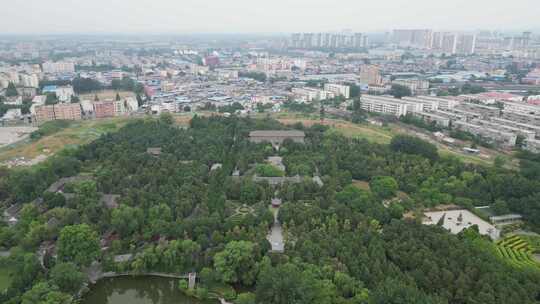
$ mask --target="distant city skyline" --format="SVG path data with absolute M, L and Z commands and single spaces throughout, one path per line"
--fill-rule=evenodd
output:
M 459 31 L 488 30 L 515 31 L 540 29 L 537 19 L 537 0 L 494 1 L 480 0 L 431 1 L 427 0 L 387 0 L 364 2 L 304 0 L 287 1 L 283 0 L 263 1 L 233 0 L 226 1 L 166 0 L 95 0 L 91 1 L 73 0 L 31 0 L 27 1 L 13 1 L 3 6 L 0 15 L 0 34 L 54 34 L 79 33 L 274 33 L 339 31 L 343 29 L 365 32 L 373 32 L 390 30 L 396 28 L 428 28 L 438 30 L 454 30 Z

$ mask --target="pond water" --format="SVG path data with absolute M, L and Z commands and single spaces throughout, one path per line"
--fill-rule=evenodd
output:
M 90 290 L 84 297 L 81 302 L 83 304 L 210 304 L 215 302 L 202 301 L 188 297 L 178 290 L 178 279 L 142 276 L 138 277 L 123 277 L 102 279 L 95 284 L 90 286 Z

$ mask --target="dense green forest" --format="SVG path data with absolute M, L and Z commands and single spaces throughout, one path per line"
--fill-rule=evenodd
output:
M 11 257 L 0 260 L 0 267 L 8 265 L 12 272 L 12 283 L 0 296 L 0 303 L 70 303 L 84 280 L 83 270 L 93 261 L 100 260 L 106 269 L 139 273 L 151 271 L 183 273 L 197 270 L 203 284 L 218 282 L 241 288 L 236 303 L 457 303 L 540 303 L 540 272 L 534 269 L 518 269 L 500 259 L 493 250 L 493 243 L 470 228 L 455 236 L 440 227 L 420 225 L 419 218 L 403 220 L 403 213 L 450 202 L 465 207 L 496 204 L 524 215 L 528 228 L 540 232 L 540 180 L 537 172 L 531 172 L 531 166 L 539 166 L 535 155 L 524 156 L 528 165 L 522 172 L 465 164 L 457 159 L 438 156 L 435 146 L 414 137 L 396 136 L 388 146 L 340 136 L 320 124 L 310 128 L 294 125 L 306 133 L 306 144 L 286 141 L 277 153 L 269 144 L 249 143 L 249 131 L 287 129 L 275 120 L 229 117 L 193 118 L 188 129 L 179 128 L 168 115 L 157 119 L 134 120 L 116 133 L 107 134 L 79 149 L 66 151 L 35 167 L 15 170 L 0 169 L 0 199 L 6 207 L 17 203 L 24 204 L 17 225 L 0 224 L 0 248 L 11 249 Z M 265 182 L 255 183 L 249 174 L 269 170 L 261 166 L 266 158 L 277 154 L 283 157 L 287 176 L 303 175 L 303 182 L 274 187 Z M 271 253 L 266 236 L 274 220 L 268 206 L 275 195 L 284 200 L 279 212 L 286 243 L 284 254 Z M 91 177 L 67 184 L 64 189 L 70 196 L 45 191 L 50 185 L 61 178 L 82 175 Z M 56 257 L 46 255 L 43 268 L 38 259 L 38 248 L 46 241 L 54 241 Z M 101 198 L 103 193 L 119 195 L 116 206 L 105 207 Z M 114 263 L 113 256 L 134 252 L 133 261 Z M 352 184 L 353 180 L 370 182 L 371 191 L 359 189 Z M 407 198 L 399 201 L 390 200 L 399 190 L 407 194 Z M 323 186 L 318 185 L 311 179 L 315 175 L 322 176 Z M 159 154 L 148 153 L 147 148 L 162 148 Z M 242 174 L 237 179 L 231 176 L 236 169 Z M 223 166 L 210 170 L 217 163 Z

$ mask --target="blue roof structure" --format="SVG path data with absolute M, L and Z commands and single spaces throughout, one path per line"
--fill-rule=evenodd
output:
M 42 90 L 43 93 L 54 92 L 56 91 L 57 87 L 56 85 L 46 85 L 48 86 L 44 86 Z

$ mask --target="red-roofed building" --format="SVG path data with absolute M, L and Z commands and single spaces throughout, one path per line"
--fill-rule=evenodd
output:
M 209 66 L 215 66 L 219 65 L 219 57 L 215 56 L 206 56 L 203 61 L 204 65 Z

